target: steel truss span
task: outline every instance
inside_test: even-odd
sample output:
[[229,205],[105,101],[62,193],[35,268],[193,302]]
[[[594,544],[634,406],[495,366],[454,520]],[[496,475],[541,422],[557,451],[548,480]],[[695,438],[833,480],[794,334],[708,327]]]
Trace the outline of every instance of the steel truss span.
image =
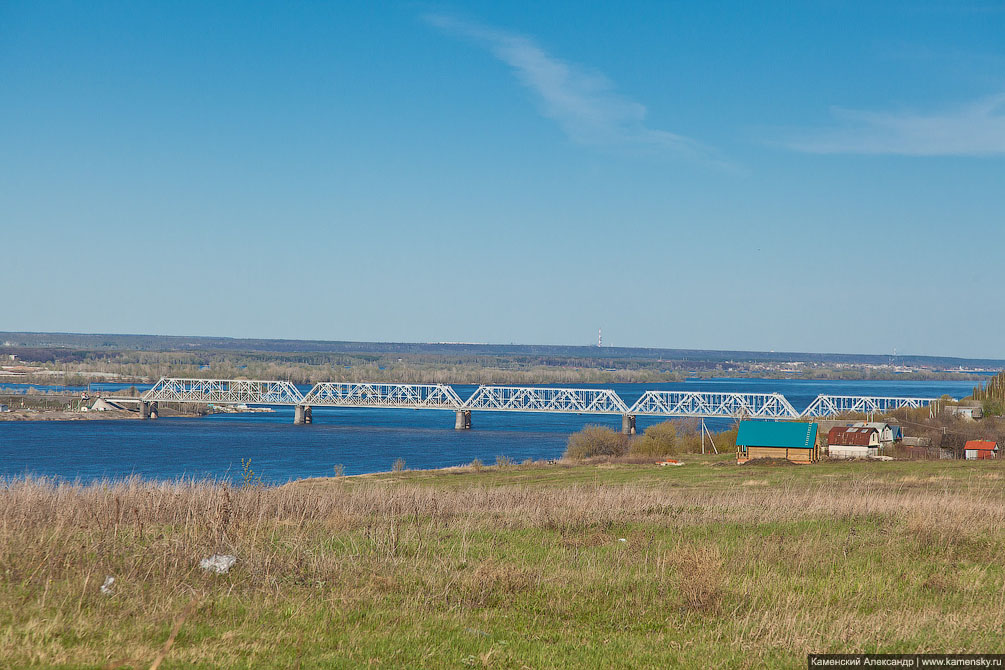
[[290,381],[224,380],[163,378],[140,398],[131,401],[197,403],[431,409],[641,415],[669,417],[779,419],[820,418],[850,413],[874,414],[898,409],[936,406],[938,400],[930,398],[820,395],[802,412],[797,412],[782,394],[687,391],[647,391],[630,409],[613,390],[499,386],[481,386],[464,402],[449,385],[344,383],[326,382],[316,384],[305,397]]
[[799,414],[782,394],[710,392],[661,391],[647,391],[627,412],[631,414],[674,417],[731,418],[744,418],[785,419],[797,418]]
[[612,414],[627,414],[629,410],[625,403],[614,391],[606,389],[581,389],[526,387],[480,386],[463,405],[463,409],[472,410],[543,412]]
[[801,414],[801,418],[814,418],[839,415],[846,413],[860,413],[869,414],[907,408],[918,408],[930,406],[938,401],[936,399],[908,397],[882,397],[823,395],[817,397]]
[[298,405],[303,403],[304,397],[293,383],[286,381],[261,381],[163,378],[141,397],[144,402],[160,401],[165,402],[190,402],[220,404]]
[[367,407],[429,409],[460,409],[463,402],[450,386],[440,384],[432,385],[345,383],[318,383],[303,399],[303,404],[310,406]]

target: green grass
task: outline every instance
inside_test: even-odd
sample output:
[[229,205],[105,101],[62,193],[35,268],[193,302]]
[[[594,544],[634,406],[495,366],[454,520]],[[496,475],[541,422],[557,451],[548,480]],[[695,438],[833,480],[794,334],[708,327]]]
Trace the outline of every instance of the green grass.
[[[908,488],[931,484],[915,482],[911,477],[935,478],[961,483],[985,477],[985,471],[972,462],[958,461],[825,461],[812,465],[752,465],[736,466],[734,452],[716,455],[687,455],[685,467],[610,463],[578,464],[574,461],[565,461],[547,467],[539,464],[504,468],[484,467],[479,470],[464,467],[439,470],[417,470],[398,473],[383,473],[347,478],[346,483],[377,481],[393,484],[412,484],[446,490],[477,486],[553,486],[566,487],[577,484],[656,486],[681,486],[706,489],[730,489],[745,482],[759,481],[771,486],[795,485],[803,487],[871,482]],[[297,486],[330,485],[331,479],[298,481]]]
[[[209,485],[159,487],[136,482],[107,487],[54,487],[44,482],[15,482],[0,493],[0,667],[149,668],[187,604],[196,601],[160,668],[492,667],[496,668],[805,667],[807,651],[1005,652],[1005,533],[1005,464],[950,462],[833,463],[792,467],[737,466],[727,457],[693,457],[680,469],[637,465],[518,466],[401,473],[300,482],[283,487],[230,489]],[[195,564],[213,552],[235,553],[240,561],[228,575],[207,575]],[[114,596],[97,592],[106,573],[118,577]]]

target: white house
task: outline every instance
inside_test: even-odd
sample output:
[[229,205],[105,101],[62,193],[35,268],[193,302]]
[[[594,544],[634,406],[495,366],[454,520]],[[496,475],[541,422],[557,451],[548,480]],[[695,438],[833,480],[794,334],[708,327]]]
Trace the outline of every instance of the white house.
[[828,455],[832,458],[866,458],[878,456],[878,452],[880,445],[880,434],[877,428],[869,426],[853,426],[849,427],[834,427],[828,433]]

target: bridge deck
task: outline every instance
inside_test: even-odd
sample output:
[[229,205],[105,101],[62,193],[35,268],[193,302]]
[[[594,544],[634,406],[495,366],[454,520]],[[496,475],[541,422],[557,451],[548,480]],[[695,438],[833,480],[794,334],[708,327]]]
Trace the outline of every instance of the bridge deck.
[[462,400],[451,386],[443,384],[389,384],[324,382],[317,384],[305,395],[290,381],[272,381],[162,378],[137,401],[148,402],[389,408],[570,413],[609,415],[639,415],[665,417],[785,419],[809,419],[851,413],[873,413],[930,406],[938,401],[933,398],[819,395],[804,411],[797,411],[781,393],[741,393],[698,391],[646,391],[631,408],[613,390],[551,387],[479,386],[467,400]]

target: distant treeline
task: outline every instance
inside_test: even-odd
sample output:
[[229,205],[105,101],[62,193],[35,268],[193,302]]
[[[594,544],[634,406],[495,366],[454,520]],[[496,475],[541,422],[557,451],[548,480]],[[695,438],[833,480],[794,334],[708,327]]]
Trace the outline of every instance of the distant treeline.
[[[83,385],[93,381],[149,382],[163,376],[210,378],[282,379],[304,384],[323,381],[488,384],[592,384],[677,382],[689,377],[764,377],[812,379],[890,379],[891,372],[869,367],[806,367],[799,375],[742,364],[710,361],[622,358],[612,355],[587,357],[538,354],[479,355],[456,352],[448,354],[414,353],[345,353],[309,351],[239,351],[208,349],[204,350],[82,349],[52,347],[7,347],[0,349],[0,354],[15,353],[21,362],[62,375],[38,374],[6,380],[33,383]],[[923,371],[897,377],[917,379],[973,378],[969,375]]]
[[30,375],[9,380],[36,383],[85,385],[88,381],[112,381],[99,375],[115,374],[128,381],[151,381],[163,376],[222,378],[280,379],[305,384],[323,381],[358,381],[424,383],[524,383],[587,384],[665,382],[679,381],[684,377],[669,365],[650,361],[563,358],[550,356],[505,356],[336,354],[320,352],[139,351],[73,350],[35,348],[16,350],[24,363],[43,364],[44,369],[62,372],[61,376]]
[[15,349],[102,351],[145,351],[150,352],[185,351],[281,354],[301,355],[305,353],[383,356],[390,355],[426,355],[468,358],[475,357],[549,357],[598,360],[674,361],[689,369],[709,364],[771,362],[835,363],[862,365],[892,364],[944,368],[964,367],[1005,368],[1005,360],[925,356],[897,356],[866,354],[737,351],[550,345],[518,345],[462,343],[383,343],[309,340],[263,339],[144,335],[0,332],[0,350]]

